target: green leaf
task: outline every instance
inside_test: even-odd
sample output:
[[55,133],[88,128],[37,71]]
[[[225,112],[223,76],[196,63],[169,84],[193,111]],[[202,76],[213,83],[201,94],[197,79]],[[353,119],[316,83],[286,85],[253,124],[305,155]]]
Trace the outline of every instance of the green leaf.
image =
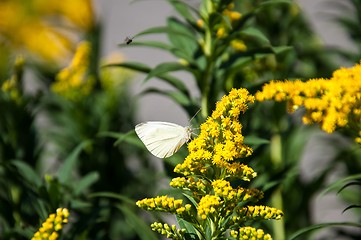
[[175,49],[175,47],[171,45],[158,41],[134,41],[130,44],[122,43],[117,46],[135,47],[147,47],[159,49],[163,50],[170,51],[174,49]]
[[[145,80],[145,81],[153,77],[157,77],[162,75],[164,73],[175,71],[186,70],[184,71],[189,71],[189,68],[177,62],[165,62],[167,63],[162,63],[156,66],[148,75]],[[179,90],[183,90],[186,89],[186,88],[182,81],[178,80],[177,85],[179,85]]]
[[[328,227],[337,226],[341,226],[356,227],[361,228],[361,223],[349,222],[329,222],[331,223],[326,223],[316,224],[309,227],[304,228],[292,234],[288,239],[289,240],[293,240],[299,237],[303,234],[311,231]],[[301,237],[300,239],[302,239]]]
[[90,186],[96,182],[97,182],[99,178],[99,174],[96,172],[91,172],[86,175],[75,185],[74,192],[75,195],[79,195]]
[[328,193],[329,192],[336,190],[339,190],[346,183],[350,182],[354,180],[360,180],[361,178],[361,174],[354,174],[356,175],[352,175],[339,180],[333,183],[329,186],[323,191],[319,194],[322,196]]
[[143,148],[143,144],[142,143],[136,135],[134,130],[132,130],[126,133],[112,132],[107,132],[107,131],[98,133],[98,136],[103,137],[110,137],[118,139],[114,144],[114,146],[116,146],[121,143],[124,142],[131,144],[138,147]]
[[93,142],[89,140],[86,141],[84,141],[77,146],[70,154],[65,160],[61,168],[59,169],[58,174],[58,178],[60,183],[67,183],[75,168],[76,163],[79,155],[84,148],[88,146]]
[[189,33],[183,32],[176,29],[170,28],[167,26],[163,26],[161,27],[156,27],[150,28],[135,35],[134,36],[133,38],[136,38],[143,35],[154,34],[169,34],[186,37],[190,39],[194,39],[194,35],[189,35]]
[[11,163],[11,165],[15,166],[18,170],[20,174],[24,179],[25,181],[31,185],[35,185],[36,187],[40,187],[42,183],[41,179],[31,166],[24,162],[19,160],[12,160]]
[[168,90],[162,90],[154,88],[150,88],[146,90],[141,93],[144,94],[155,93],[166,96],[170,98],[180,105],[186,108],[192,106],[192,102],[190,98],[186,95],[181,92]]
[[168,0],[168,2],[170,2],[180,15],[190,23],[193,22],[195,22],[195,20],[193,16],[190,12],[189,10],[191,10],[199,17],[198,9],[195,8],[183,1],[179,0]]
[[125,202],[132,205],[135,205],[134,200],[124,195],[113,193],[115,192],[98,192],[90,194],[89,193],[89,197],[94,198],[108,198],[117,199],[121,201]]
[[[182,81],[177,78],[167,74],[159,74],[157,77],[167,83],[176,88],[180,91],[189,96],[189,92],[185,85],[184,85]],[[135,62],[124,62],[126,63],[121,63],[104,65],[103,67],[122,67],[134,70],[145,73],[150,73],[152,69],[146,65]]]
[[294,50],[294,47],[292,46],[279,46],[277,47],[273,47],[271,48],[273,52],[273,53],[278,54],[279,54],[290,51]]
[[179,32],[183,34],[178,34],[168,33],[168,37],[170,41],[175,47],[184,51],[190,58],[194,57],[194,53],[195,53],[198,47],[198,42],[197,44],[196,39],[195,32],[188,26],[174,18],[169,18],[168,21],[168,27],[174,32]]
[[101,66],[104,67],[121,67],[129,69],[134,70],[145,73],[149,73],[151,70],[152,69],[148,66],[144,64],[136,62],[122,62],[124,63],[109,64]]
[[255,28],[248,28],[241,31],[242,36],[243,35],[245,35],[252,38],[253,39],[259,42],[260,44],[265,45],[271,45],[271,44],[268,38],[259,30]]
[[274,7],[273,5],[283,4],[292,5],[293,3],[292,1],[288,0],[271,0],[273,1],[268,1],[260,3],[257,7],[257,10],[259,10],[263,8],[270,7]]
[[181,218],[177,216],[176,217],[177,223],[178,223],[180,228],[182,229],[186,229],[187,236],[185,236],[187,240],[199,239],[203,239],[200,235],[200,234],[194,226],[193,224],[188,222]]
[[[130,223],[129,225],[132,226],[134,230],[140,238],[140,239],[149,240],[157,240],[158,238],[156,235],[145,222],[142,218],[140,218],[138,214],[136,214],[135,210],[124,204],[120,205],[121,204],[117,204],[116,207],[124,214],[126,221]],[[134,203],[133,201],[133,205],[135,205]]]

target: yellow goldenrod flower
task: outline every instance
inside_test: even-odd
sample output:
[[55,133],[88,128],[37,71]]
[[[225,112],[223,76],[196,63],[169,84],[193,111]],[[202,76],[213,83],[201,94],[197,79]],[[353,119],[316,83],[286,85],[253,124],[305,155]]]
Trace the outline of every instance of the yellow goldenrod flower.
[[136,202],[136,205],[141,208],[150,211],[161,211],[166,212],[175,213],[180,215],[189,211],[190,210],[190,206],[189,204],[183,205],[183,200],[181,199],[174,199],[173,197],[163,196],[158,196],[154,198],[148,198],[140,200]]
[[177,229],[175,225],[168,226],[170,225],[166,224],[164,224],[157,222],[155,222],[151,224],[151,226],[152,230],[157,232],[163,235],[166,235],[167,238],[178,240],[184,239],[184,237],[183,237],[186,232],[186,229]]
[[361,64],[358,64],[351,68],[341,68],[335,71],[330,79],[311,79],[304,82],[299,80],[293,81],[272,81],[264,86],[262,91],[256,94],[257,101],[263,101],[272,99],[276,101],[288,101],[288,109],[291,113],[302,106],[307,110],[302,119],[305,124],[318,123],[323,131],[330,133],[334,132],[337,128],[348,127],[357,130],[355,135],[359,134],[361,118]]
[[220,198],[216,196],[212,195],[205,195],[200,201],[198,205],[197,210],[198,215],[201,219],[205,220],[209,214],[217,213],[219,206],[221,206],[222,202]]
[[[183,163],[177,165],[174,171],[182,174],[186,176],[193,175],[204,174],[214,168],[222,169],[222,174],[226,177],[231,177],[240,178],[244,180],[249,180],[256,177],[256,173],[249,167],[233,161],[248,156],[252,153],[252,149],[247,146],[243,143],[244,138],[241,133],[242,127],[238,118],[241,112],[247,111],[247,104],[253,102],[254,98],[244,89],[233,89],[228,96],[223,97],[220,102],[216,103],[216,108],[208,119],[200,127],[201,131],[197,138],[190,142],[188,146],[189,154]],[[214,173],[219,171],[214,169]]]
[[[241,179],[245,181],[249,181],[257,176],[253,169],[239,162],[244,157],[249,156],[253,150],[243,143],[242,126],[239,120],[240,114],[247,110],[248,104],[253,103],[254,97],[250,95],[246,89],[232,89],[230,93],[224,97],[216,104],[216,108],[201,126],[199,135],[188,144],[189,154],[183,163],[177,165],[173,171],[184,176],[172,179],[170,186],[183,190],[185,194],[192,204],[183,204],[182,200],[176,200],[167,196],[159,196],[155,198],[145,199],[136,202],[137,206],[146,210],[164,211],[175,214],[180,218],[191,223],[195,226],[195,232],[199,231],[199,236],[205,236],[204,229],[212,229],[212,239],[224,238],[230,229],[236,239],[244,239],[248,236],[252,239],[271,239],[269,235],[260,230],[251,231],[247,236],[242,227],[248,222],[269,219],[280,219],[283,215],[282,211],[266,206],[248,206],[249,202],[256,202],[263,197],[263,192],[256,189],[248,189],[240,186],[233,188],[230,181],[236,179]],[[151,229],[172,239],[183,239],[181,234],[173,227],[160,223],[153,223]],[[206,226],[211,223],[216,225]]]
[[68,223],[69,212],[68,209],[64,208],[58,208],[55,214],[50,214],[48,218],[44,222],[37,232],[36,232],[32,238],[32,240],[54,240],[58,239],[59,235],[60,234],[58,232],[62,229],[64,224]]
[[255,240],[272,240],[272,238],[269,234],[265,234],[263,230],[261,229],[257,229],[250,227],[240,227],[238,231],[234,230],[231,231],[230,234],[233,237],[240,240],[250,239]]
[[77,100],[89,94],[93,88],[95,83],[95,79],[91,76],[88,75],[89,60],[90,56],[91,46],[89,42],[83,42],[79,44],[73,59],[70,65],[59,72],[56,78],[56,80],[51,87],[52,91],[53,91],[61,95],[70,100]]

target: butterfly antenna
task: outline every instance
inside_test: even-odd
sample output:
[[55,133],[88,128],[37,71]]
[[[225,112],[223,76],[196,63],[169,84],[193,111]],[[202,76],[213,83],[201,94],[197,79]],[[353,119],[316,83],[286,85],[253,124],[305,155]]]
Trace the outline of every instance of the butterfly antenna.
[[192,117],[189,121],[190,124],[191,122],[196,116],[200,111],[202,109],[200,108]]

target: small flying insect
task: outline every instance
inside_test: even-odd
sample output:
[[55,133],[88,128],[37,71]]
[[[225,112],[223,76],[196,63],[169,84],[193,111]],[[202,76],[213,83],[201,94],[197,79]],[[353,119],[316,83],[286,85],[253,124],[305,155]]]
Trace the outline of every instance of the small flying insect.
[[134,39],[129,36],[127,36],[124,40],[124,41],[127,45],[131,43],[133,40]]

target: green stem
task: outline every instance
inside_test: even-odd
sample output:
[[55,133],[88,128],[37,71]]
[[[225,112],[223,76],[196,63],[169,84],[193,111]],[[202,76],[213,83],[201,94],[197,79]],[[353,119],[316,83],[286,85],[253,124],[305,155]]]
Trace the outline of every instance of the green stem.
[[[273,164],[276,169],[282,164],[282,143],[280,134],[274,134],[272,138],[271,139],[271,160]],[[284,222],[282,218],[281,220],[275,221],[272,222],[273,226],[273,230],[274,234],[273,238],[279,240],[285,240],[285,231]],[[283,209],[283,204],[282,191],[281,187],[278,187],[274,192],[272,196],[271,201],[272,207],[274,207],[278,209]]]

